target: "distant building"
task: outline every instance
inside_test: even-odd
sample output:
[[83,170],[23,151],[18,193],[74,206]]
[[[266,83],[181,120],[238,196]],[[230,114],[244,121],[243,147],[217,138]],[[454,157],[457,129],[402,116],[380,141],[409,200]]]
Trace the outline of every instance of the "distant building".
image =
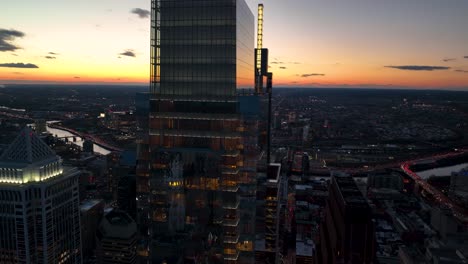
[[451,243],[458,241],[468,241],[468,230],[465,224],[453,215],[453,212],[449,209],[445,209],[441,208],[433,207],[431,211],[431,225],[438,233],[441,239],[447,243]]
[[392,190],[402,191],[404,186],[403,185],[403,179],[401,175],[400,174],[396,172],[383,171],[381,172],[375,172],[371,173],[368,175],[367,184],[369,188],[384,189],[394,189]]
[[321,239],[322,263],[373,263],[375,254],[375,228],[371,213],[371,209],[369,205],[354,181],[352,177],[344,176],[333,176],[331,182],[329,189],[329,196],[326,209],[324,222],[321,227]]
[[96,232],[98,228],[99,223],[103,215],[105,205],[103,200],[88,200],[84,201],[80,207],[81,233],[82,242],[83,248],[83,259],[85,262],[91,258],[95,255],[96,243]]
[[120,177],[118,187],[117,203],[119,208],[120,209],[126,212],[134,219],[136,219],[136,178],[134,174],[128,174]]
[[110,152],[106,157],[107,165],[106,190],[111,200],[116,201],[117,199],[117,193],[120,173],[119,169],[120,157],[120,152]]
[[92,153],[90,154],[94,153],[94,144],[91,140],[85,139],[83,143],[83,152]]
[[137,226],[136,224],[129,215],[122,211],[113,210],[104,215],[104,216],[101,220],[97,233],[97,255],[98,263],[105,264],[132,264],[136,263],[136,252],[137,230]]
[[46,120],[42,119],[36,119],[34,125],[35,123],[35,132],[39,134],[41,134],[47,132],[47,125]]
[[456,173],[452,173],[450,180],[450,187],[449,194],[450,196],[460,200],[466,205],[468,205],[468,168],[466,168]]
[[79,211],[78,170],[62,166],[62,161],[30,128],[25,127],[0,157],[0,221],[1,225],[0,242],[0,263],[82,263]]

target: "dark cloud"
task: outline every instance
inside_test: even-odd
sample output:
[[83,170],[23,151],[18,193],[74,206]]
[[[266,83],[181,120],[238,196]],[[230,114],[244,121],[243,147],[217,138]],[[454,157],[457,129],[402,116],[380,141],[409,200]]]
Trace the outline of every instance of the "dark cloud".
[[468,56],[464,56],[465,59],[468,59]]
[[271,62],[271,64],[284,64],[284,62],[278,61],[275,61]]
[[75,76],[74,79],[80,79],[80,77],[79,76]]
[[315,73],[311,73],[309,74],[305,74],[297,75],[303,78],[311,77],[316,76],[325,76],[325,74]]
[[0,67],[15,68],[40,68],[37,65],[29,63],[2,63],[1,65],[0,63]]
[[300,62],[291,62],[291,64],[303,64]]
[[456,59],[454,58],[446,58],[441,61],[446,62],[456,61]]
[[148,18],[150,15],[151,14],[150,11],[143,9],[139,8],[135,8],[131,10],[131,13],[134,14],[138,15],[140,19],[141,18],[144,19],[144,18]]
[[52,56],[45,56],[46,59],[56,59],[56,57]]
[[58,53],[52,52],[47,53],[50,55],[60,55]]
[[287,67],[278,67],[281,69],[287,69]]
[[401,70],[418,71],[425,71],[444,70],[449,70],[450,68],[451,67],[439,66],[430,66],[412,65],[404,65],[400,66],[385,66],[383,67],[397,69]]
[[0,52],[13,51],[20,49],[20,47],[16,46],[10,42],[16,38],[21,38],[25,36],[26,35],[22,32],[15,30],[0,29]]
[[127,50],[119,54],[119,55],[124,56],[132,57],[136,57],[136,55],[134,51],[129,49],[130,50]]
[[455,70],[455,72],[464,73],[468,73],[468,70]]

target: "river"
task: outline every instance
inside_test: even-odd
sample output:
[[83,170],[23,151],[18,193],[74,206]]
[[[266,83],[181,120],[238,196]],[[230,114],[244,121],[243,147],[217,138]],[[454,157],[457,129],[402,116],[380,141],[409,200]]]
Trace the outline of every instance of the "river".
[[417,175],[424,179],[427,179],[432,176],[450,176],[452,172],[458,172],[463,169],[468,167],[468,163],[463,163],[461,164],[445,167],[436,168],[428,170],[417,172]]
[[[47,132],[51,134],[55,137],[71,137],[75,136],[75,135],[67,131],[59,129],[53,128],[47,126]],[[93,145],[94,152],[102,155],[106,155],[112,152],[96,144]],[[74,142],[72,138],[69,139],[69,143],[70,142],[81,147],[83,146],[83,139],[79,137],[76,137],[76,142]]]

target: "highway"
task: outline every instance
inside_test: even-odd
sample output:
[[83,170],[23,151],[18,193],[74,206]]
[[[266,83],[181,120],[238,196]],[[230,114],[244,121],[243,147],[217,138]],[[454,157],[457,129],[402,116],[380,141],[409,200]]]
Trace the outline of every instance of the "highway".
[[[411,166],[422,160],[416,160],[412,161],[403,162],[400,166],[404,173],[405,173],[414,180],[416,184],[420,186],[424,191],[432,196],[435,202],[441,205],[451,209],[454,215],[461,220],[468,223],[468,214],[467,209],[461,207],[455,203],[439,190],[428,183],[423,179],[415,172],[411,170]],[[433,156],[430,158],[437,160],[444,158],[454,157],[467,152],[467,149],[462,149],[456,152],[449,153]]]

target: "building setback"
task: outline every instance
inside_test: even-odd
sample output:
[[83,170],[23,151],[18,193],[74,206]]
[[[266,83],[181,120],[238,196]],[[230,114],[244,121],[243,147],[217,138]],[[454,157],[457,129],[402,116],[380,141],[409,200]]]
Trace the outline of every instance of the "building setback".
[[80,232],[78,179],[79,171],[73,168],[63,167],[61,159],[27,126],[20,133],[10,146],[6,149],[0,158],[0,263],[82,263],[82,258]]

